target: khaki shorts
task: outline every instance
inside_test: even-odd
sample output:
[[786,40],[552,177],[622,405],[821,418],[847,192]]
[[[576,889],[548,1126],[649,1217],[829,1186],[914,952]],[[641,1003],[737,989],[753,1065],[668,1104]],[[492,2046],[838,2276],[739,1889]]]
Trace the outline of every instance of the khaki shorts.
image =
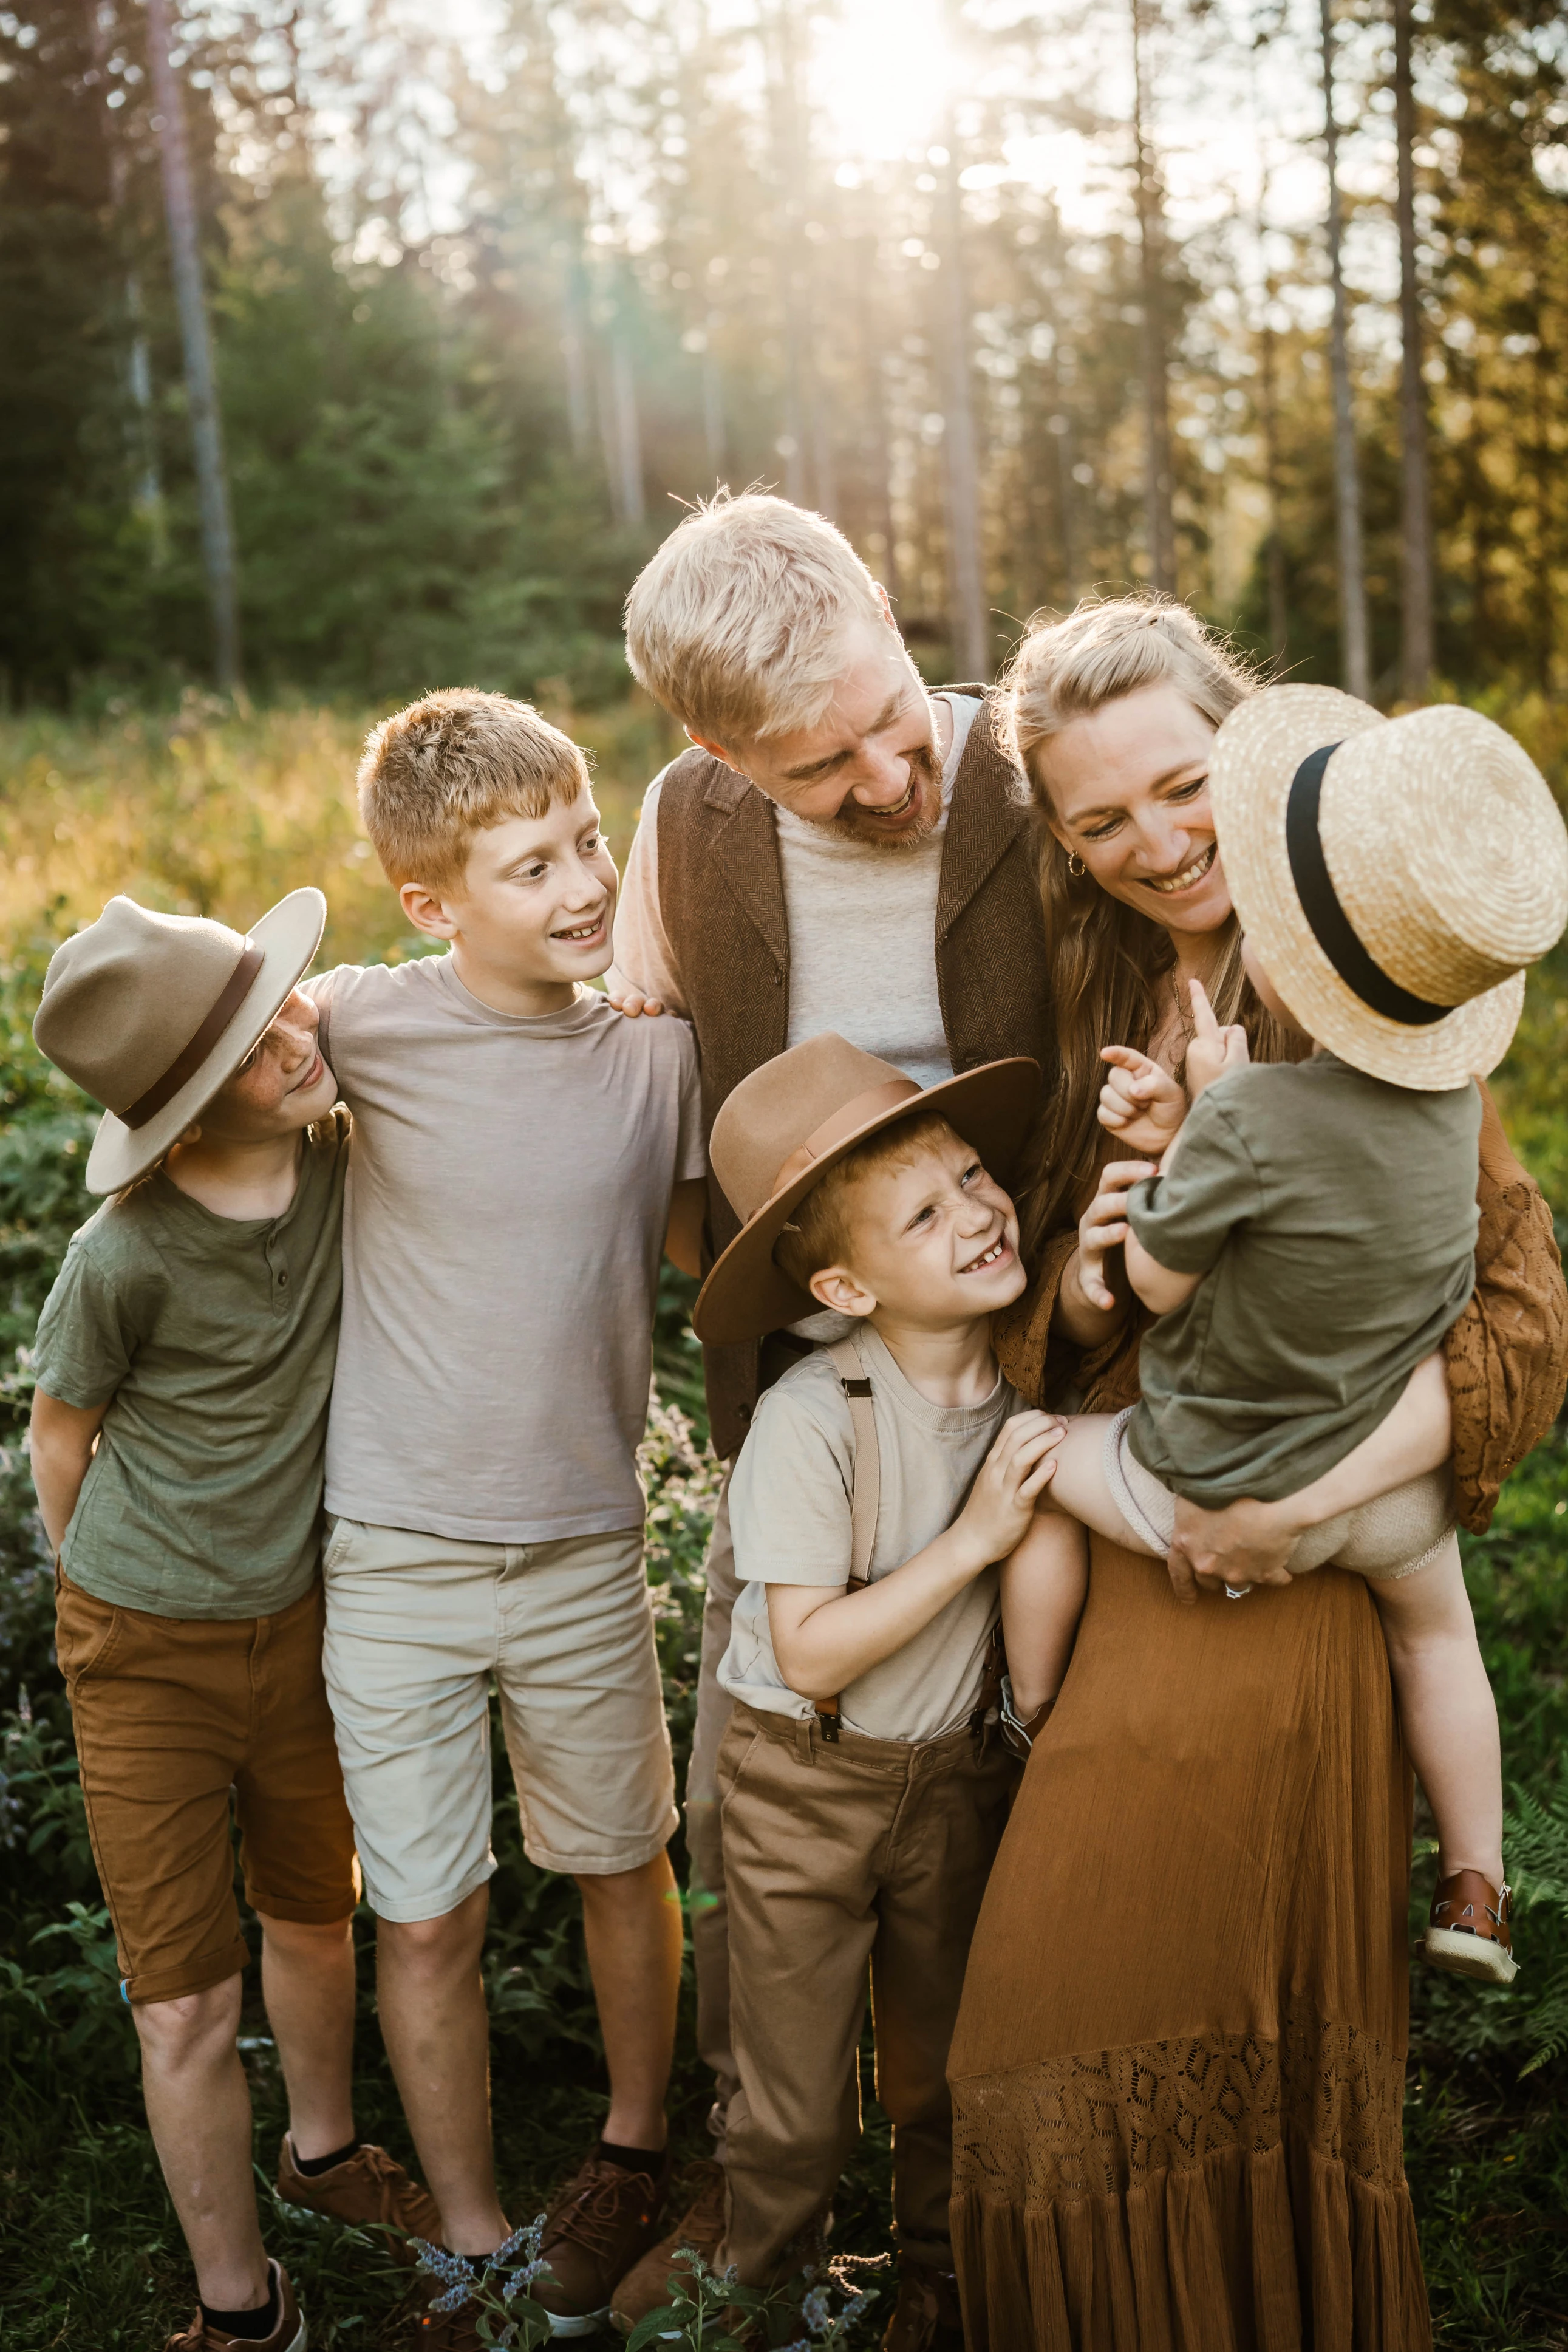
[[91,1847],[118,1940],[120,1969],[130,2001],[165,2000],[203,1990],[241,1971],[248,1958],[235,1897],[230,1801],[237,1815],[246,1902],[258,1912],[284,1921],[324,1925],[348,1918],[359,1899],[353,1836],[321,1675],[322,1596],[319,1583],[276,1615],[240,1621],[179,1620],[109,1604],[57,1572],[57,1652],[69,1696]]
[[457,1539],[338,1519],[327,1542],[325,1675],[370,1903],[379,1916],[402,1923],[446,1915],[493,1874],[489,1695],[495,1678],[530,1861],[551,1871],[596,1876],[641,1867],[661,1851],[677,1827],[670,1742],[664,1712],[640,1528],[514,1547]]

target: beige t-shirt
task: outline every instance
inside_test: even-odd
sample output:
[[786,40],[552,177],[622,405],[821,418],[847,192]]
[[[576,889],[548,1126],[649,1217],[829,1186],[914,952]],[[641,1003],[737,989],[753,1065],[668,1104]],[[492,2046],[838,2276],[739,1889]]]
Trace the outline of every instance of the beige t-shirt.
[[535,1019],[507,1015],[477,1001],[444,955],[394,967],[342,965],[309,985],[321,1012],[321,1044],[355,1120],[343,1223],[343,1313],[326,1448],[326,1509],[341,1517],[453,1538],[519,1545],[636,1527],[645,1508],[633,1457],[647,1421],[655,1292],[673,1183],[702,1174],[705,1164],[694,1045],[689,1025],[675,1019],[627,1022],[588,989],[564,1012]]
[[[767,1611],[767,1584],[843,1587],[850,1576],[854,1435],[848,1403],[830,1356],[821,1349],[795,1364],[763,1397],[735,1466],[729,1495],[736,1575],[743,1582],[719,1679],[725,1691],[760,1709],[794,1717],[811,1717],[815,1705],[785,1684],[773,1655]],[[870,1381],[880,1456],[880,1507],[870,1570],[873,1581],[900,1568],[952,1524],[1002,1424],[1023,1405],[1001,1374],[990,1397],[976,1407],[952,1409],[930,1403],[909,1381],[874,1330],[861,1323],[855,1336]],[[989,1637],[998,1613],[998,1571],[989,1567],[898,1653],[847,1685],[842,1696],[845,1727],[876,1738],[913,1741],[934,1738],[963,1723],[980,1697]]]

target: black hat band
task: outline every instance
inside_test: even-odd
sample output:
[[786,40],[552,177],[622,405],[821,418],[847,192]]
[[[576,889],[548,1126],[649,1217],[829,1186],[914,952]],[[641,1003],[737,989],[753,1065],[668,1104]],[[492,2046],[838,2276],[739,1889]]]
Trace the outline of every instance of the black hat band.
[[1369,1009],[1396,1023],[1411,1027],[1428,1026],[1447,1017],[1456,1008],[1431,1003],[1405,989],[1374,961],[1355,930],[1337,894],[1327,866],[1320,833],[1320,795],[1328,761],[1339,743],[1314,750],[1297,768],[1289,793],[1286,813],[1286,840],[1291,876],[1300,907],[1316,940],[1342,980]]

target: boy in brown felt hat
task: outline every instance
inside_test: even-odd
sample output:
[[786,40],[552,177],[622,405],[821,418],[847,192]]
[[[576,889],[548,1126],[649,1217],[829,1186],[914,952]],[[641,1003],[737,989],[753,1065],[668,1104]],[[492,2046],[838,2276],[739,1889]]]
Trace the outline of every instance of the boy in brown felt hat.
[[1248,977],[1270,1012],[1316,1043],[1309,1060],[1248,1068],[1244,1032],[1219,1028],[1198,984],[1184,1089],[1144,1056],[1116,1047],[1101,1118],[1124,1141],[1164,1151],[1159,1172],[1127,1168],[1126,1273],[1156,1321],[1142,1341],[1141,1404],[1069,1422],[1050,1498],[1004,1577],[1013,1672],[1021,1706],[1041,1699],[1082,1597],[1083,1522],[1134,1550],[1169,1552],[1178,1494],[1213,1510],[1249,1499],[1279,1508],[1289,1527],[1276,1583],[1327,1562],[1364,1574],[1384,1625],[1406,1744],[1437,1822],[1440,1862],[1424,1953],[1436,1967],[1501,1985],[1516,1975],[1501,1857],[1502,1795],[1497,1715],[1475,1635],[1454,1532],[1448,1395],[1439,1348],[1473,1289],[1480,1101],[1476,1085],[1506,1052],[1522,1002],[1525,966],[1555,943],[1568,917],[1568,836],[1547,786],[1520,747],[1479,713],[1446,706],[1390,720],[1336,690],[1289,686],[1254,695],[1220,727],[1209,781],[1220,856],[1241,920]]
[[435,2207],[385,2152],[356,2140],[350,2096],[355,1982],[350,1924],[358,1892],[353,1838],[322,1676],[320,1559],[323,1452],[341,1297],[340,1230],[350,1124],[317,1043],[317,1013],[297,985],[319,946],[326,905],[317,890],[300,889],[241,935],[215,921],[153,913],[121,896],[51,959],[34,1032],[42,1051],[108,1109],[89,1156],[88,1188],[111,1196],[73,1239],[37,1328],[30,1445],[41,1517],[57,1559],[58,1654],[68,1690],[92,1849],[117,1937],[122,1987],[139,2036],[152,2136],[195,2268],[201,2307],[171,2352],[300,2352],[307,2334],[288,2275],[263,2250],[253,2184],[250,2102],[236,2042],[247,1950],[233,1895],[232,1789],[247,1899],[262,1926],[262,1985],[290,2105],[278,2180],[283,2197],[342,2221],[435,2234]]
[[792,1322],[816,1305],[854,1318],[854,1337],[795,1362],[763,1398],[735,1469],[730,1509],[742,1594],[720,1680],[736,1702],[720,1757],[739,2092],[729,2111],[726,2232],[719,2258],[746,2284],[767,2284],[814,2255],[858,2123],[858,2053],[868,1969],[874,2000],[879,2096],[894,2123],[894,2208],[900,2249],[900,2298],[885,2342],[895,2352],[963,2345],[948,2231],[952,2129],[944,2066],[972,1931],[1018,1770],[1000,1737],[995,1569],[1028,1528],[1061,1423],[1022,1409],[990,1350],[990,1317],[1023,1289],[1015,1210],[992,1171],[1011,1172],[1037,1103],[1038,1066],[1025,1058],[993,1064],[928,1088],[829,1032],[796,1046],[742,1080],[721,1108],[710,1142],[715,1172],[745,1224],[708,1276],[693,1320],[703,1341],[725,1345]]

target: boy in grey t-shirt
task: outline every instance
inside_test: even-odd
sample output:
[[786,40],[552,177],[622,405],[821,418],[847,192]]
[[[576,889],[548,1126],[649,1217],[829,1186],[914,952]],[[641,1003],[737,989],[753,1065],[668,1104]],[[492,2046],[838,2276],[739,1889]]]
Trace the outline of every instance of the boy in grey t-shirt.
[[666,1844],[676,1825],[672,1768],[643,1560],[644,1501],[633,1457],[646,1422],[657,1270],[666,1245],[694,1271],[705,1162],[692,1037],[684,1023],[629,1024],[584,984],[607,966],[616,880],[579,749],[525,704],[462,689],[426,697],[374,731],[359,776],[366,827],[412,926],[447,951],[392,968],[341,966],[312,984],[322,1040],[356,1125],[344,1211],[342,1325],[326,1445],[325,1674],[368,1898],[377,1915],[379,2011],[389,2055],[450,2251],[472,2263],[515,2250],[497,2196],[489,2126],[487,2016],[479,1965],[491,1872],[489,1698],[494,1679],[531,1860],[576,1879],[611,2081],[603,2134],[551,2203],[542,2248],[552,2275],[536,2286],[561,2335],[588,2334],[619,2283],[658,2240],[669,2169],[664,2110],[679,1989],[682,1927]]
[[1328,1562],[1363,1573],[1382,1618],[1405,1739],[1437,1823],[1440,1871],[1424,1950],[1434,1966],[1502,1985],[1516,1974],[1501,1856],[1502,1800],[1498,1721],[1468,1605],[1453,1526],[1448,1397],[1440,1348],[1473,1289],[1480,1101],[1474,1080],[1502,1058],[1522,1001],[1522,968],[1557,938],[1568,910],[1568,840],[1547,787],[1516,744],[1476,713],[1445,708],[1386,723],[1352,697],[1291,687],[1254,695],[1220,729],[1210,784],[1218,851],[1244,926],[1242,961],[1262,1004],[1318,1050],[1303,1062],[1249,1068],[1245,1030],[1219,1028],[1200,982],[1190,981],[1194,1023],[1183,1086],[1144,1055],[1116,1046],[1101,1118],[1125,1142],[1170,1138],[1158,1171],[1123,1162],[1126,1270],[1133,1292],[1158,1318],[1141,1344],[1142,1402],[1124,1414],[1075,1416],[1061,1444],[1057,1478],[1028,1537],[1004,1570],[1012,1675],[1021,1707],[1049,1698],[1082,1597],[1088,1527],[1138,1552],[1170,1551],[1178,1495],[1214,1509],[1247,1499],[1286,1507],[1298,1540],[1277,1580]]
[[879,2096],[892,2119],[900,2297],[889,2344],[962,2347],[949,2231],[951,2118],[944,2069],[971,1936],[1018,1770],[1001,1740],[995,1562],[1023,1536],[1060,1428],[1056,1417],[1023,1411],[991,1352],[990,1316],[1023,1288],[1013,1205],[986,1170],[1016,1160],[1037,1102],[1038,1067],[1025,1060],[989,1066],[922,1092],[913,1080],[828,1032],[798,1045],[745,1078],[722,1106],[712,1136],[713,1168],[746,1225],[710,1273],[693,1319],[703,1339],[721,1345],[788,1325],[819,1307],[853,1318],[852,1339],[802,1357],[763,1397],[733,1472],[730,1514],[742,1594],[720,1680],[737,1702],[719,1756],[738,2090],[728,2113],[726,2231],[717,2260],[749,2284],[766,2285],[813,2256],[859,2119],[857,2067],[868,1963],[874,1994]]

